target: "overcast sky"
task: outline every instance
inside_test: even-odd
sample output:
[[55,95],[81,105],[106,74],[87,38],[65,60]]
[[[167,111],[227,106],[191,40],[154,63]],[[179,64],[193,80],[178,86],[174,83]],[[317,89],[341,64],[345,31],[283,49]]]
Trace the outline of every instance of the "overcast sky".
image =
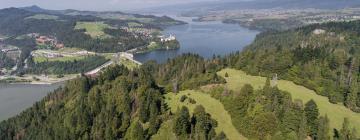
[[205,1],[221,1],[219,0],[0,0],[0,8],[15,7],[22,7],[26,6],[37,5],[43,8],[50,9],[68,9],[89,10],[124,10],[139,9],[149,7],[177,4],[186,3],[198,2]]

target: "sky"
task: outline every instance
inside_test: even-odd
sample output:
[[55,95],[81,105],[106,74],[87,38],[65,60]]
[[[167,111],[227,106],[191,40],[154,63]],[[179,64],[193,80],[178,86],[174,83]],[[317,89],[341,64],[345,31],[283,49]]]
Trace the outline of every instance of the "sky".
[[26,6],[37,5],[41,7],[46,9],[59,10],[67,9],[88,10],[95,10],[99,11],[110,10],[130,10],[139,9],[158,6],[169,5],[189,3],[208,1],[222,1],[220,0],[0,0],[0,8],[17,7],[24,7]]

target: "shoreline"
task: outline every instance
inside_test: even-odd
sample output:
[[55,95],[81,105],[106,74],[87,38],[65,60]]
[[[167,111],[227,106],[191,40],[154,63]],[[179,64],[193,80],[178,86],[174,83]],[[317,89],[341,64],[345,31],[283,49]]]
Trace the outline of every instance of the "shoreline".
[[[48,78],[50,77],[44,78],[44,76],[40,76],[28,75],[24,77],[12,77],[10,78],[15,78],[15,80],[7,81],[5,80],[7,79],[3,79],[3,82],[0,82],[4,84],[17,85],[52,85],[65,82],[70,80],[74,79],[80,75],[78,74],[72,74],[70,75],[65,75],[65,77],[61,78],[53,78],[55,77]],[[33,77],[39,78],[40,80],[38,81],[34,80]],[[52,74],[51,76],[53,76]]]

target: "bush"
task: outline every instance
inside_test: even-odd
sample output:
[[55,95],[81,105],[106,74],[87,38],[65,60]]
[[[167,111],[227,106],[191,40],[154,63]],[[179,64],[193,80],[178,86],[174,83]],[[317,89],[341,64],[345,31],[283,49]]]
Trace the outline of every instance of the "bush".
[[63,78],[65,76],[63,74],[59,74],[58,76],[57,74],[57,78]]
[[189,97],[189,102],[192,104],[196,104],[196,101],[194,99],[190,98]]
[[228,73],[226,71],[225,76],[225,77],[229,77]]
[[185,95],[183,95],[182,97],[181,95],[180,102],[184,102],[188,97]]

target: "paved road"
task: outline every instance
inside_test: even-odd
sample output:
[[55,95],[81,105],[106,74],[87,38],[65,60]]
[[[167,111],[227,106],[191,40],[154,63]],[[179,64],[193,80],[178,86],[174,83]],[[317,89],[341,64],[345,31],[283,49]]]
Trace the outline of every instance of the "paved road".
[[[107,67],[113,64],[115,63],[113,62],[117,62],[115,61],[121,59],[119,58],[124,58],[129,60],[139,65],[142,65],[142,63],[136,60],[132,57],[131,58],[132,54],[128,53],[121,52],[119,53],[118,53],[115,55],[114,56],[113,60],[111,60],[98,67],[93,70],[92,70],[84,74],[87,75],[94,75],[101,71],[102,69]],[[121,55],[121,53],[125,54],[128,54],[126,55]]]
[[98,67],[93,70],[92,70],[88,72],[84,74],[86,75],[93,75],[97,73],[102,70],[102,69],[111,65],[112,63],[113,65],[113,61],[111,61],[113,60],[109,61],[102,65]]

